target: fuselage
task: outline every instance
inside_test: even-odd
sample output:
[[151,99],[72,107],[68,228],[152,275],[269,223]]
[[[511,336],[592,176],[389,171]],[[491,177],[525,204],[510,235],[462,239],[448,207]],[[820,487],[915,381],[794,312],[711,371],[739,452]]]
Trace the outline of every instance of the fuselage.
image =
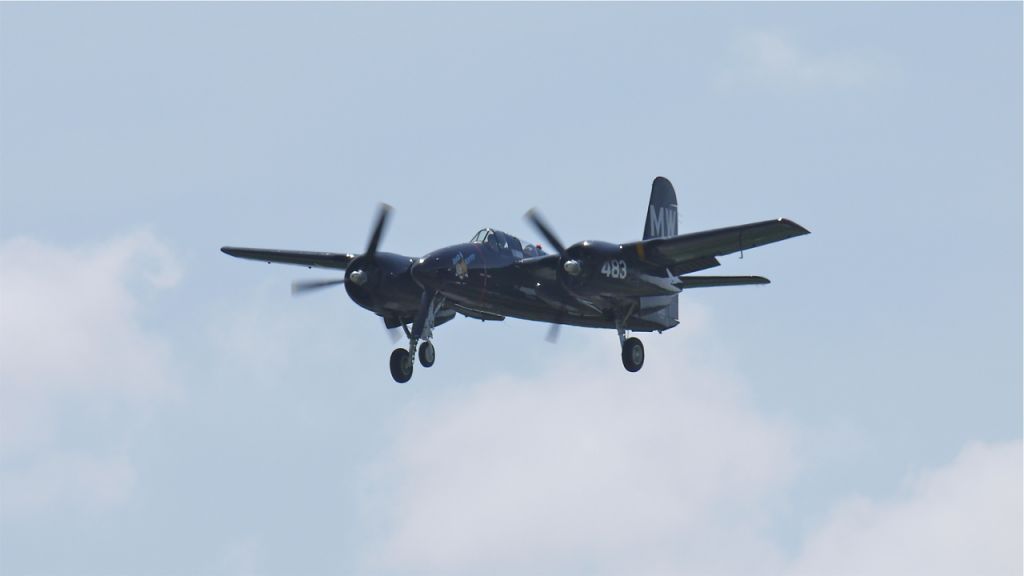
[[[545,254],[539,247],[529,246],[530,250],[524,250],[517,239],[499,232],[486,230],[490,235],[472,242],[451,246],[432,252],[417,260],[413,267],[413,277],[422,287],[439,292],[458,310],[531,320],[589,327],[615,328],[615,312],[598,290],[591,295],[570,290],[572,283],[580,279],[567,277],[558,267],[532,267],[531,262],[558,257]],[[599,276],[592,282],[614,282],[620,307],[624,293],[634,292],[635,308],[641,309],[640,297],[678,293],[678,289],[666,287],[660,291],[649,282],[661,280],[653,277],[646,279],[643,269],[628,274],[624,264],[607,277]],[[676,325],[638,315],[627,317],[626,328],[639,331],[663,330]],[[621,246],[602,243],[601,250],[612,261],[617,261],[616,256]],[[545,275],[537,275],[537,269],[556,270]]]

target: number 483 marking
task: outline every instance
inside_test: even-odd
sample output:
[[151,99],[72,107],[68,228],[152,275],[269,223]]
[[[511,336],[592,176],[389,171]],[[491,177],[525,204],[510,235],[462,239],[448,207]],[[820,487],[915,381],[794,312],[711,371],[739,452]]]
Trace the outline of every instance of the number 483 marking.
[[614,279],[625,279],[627,276],[627,263],[623,260],[608,260],[603,265],[600,272],[607,277]]

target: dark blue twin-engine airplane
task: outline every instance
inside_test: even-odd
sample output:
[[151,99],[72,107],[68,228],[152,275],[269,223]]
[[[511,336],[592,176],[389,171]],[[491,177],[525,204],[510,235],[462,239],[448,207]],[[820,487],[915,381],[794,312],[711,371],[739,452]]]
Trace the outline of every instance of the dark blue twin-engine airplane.
[[445,247],[418,258],[378,251],[391,209],[383,204],[364,253],[356,254],[223,247],[224,254],[247,259],[346,271],[343,279],[297,282],[292,286],[293,294],[343,283],[352,301],[382,317],[387,328],[403,328],[410,345],[392,351],[389,368],[395,382],[409,381],[417,354],[423,367],[434,365],[433,329],[460,314],[473,319],[499,321],[509,317],[552,323],[552,338],[560,324],[617,330],[623,365],[630,373],[642,369],[645,351],[639,339],[626,336],[629,332],[665,331],[678,325],[678,293],[689,288],[765,284],[770,280],[759,276],[712,276],[691,274],[721,265],[717,257],[810,233],[805,228],[785,218],[679,235],[676,193],[668,180],[659,176],[653,183],[642,240],[617,244],[599,241],[584,241],[565,247],[535,210],[525,215],[555,253],[546,253],[539,245],[525,244],[515,237],[494,229],[482,229],[467,243]]

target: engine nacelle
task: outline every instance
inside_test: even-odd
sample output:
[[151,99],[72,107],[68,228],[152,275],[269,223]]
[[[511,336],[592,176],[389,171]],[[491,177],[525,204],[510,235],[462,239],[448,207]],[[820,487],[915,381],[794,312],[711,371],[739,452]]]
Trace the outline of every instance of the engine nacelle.
[[573,293],[586,297],[606,295],[627,296],[648,296],[678,293],[679,289],[672,286],[671,280],[664,269],[640,262],[631,250],[628,254],[622,246],[605,242],[584,241],[571,246],[566,250],[558,271],[559,280]]
[[345,285],[346,291],[351,299],[360,306],[386,318],[412,318],[419,308],[422,289],[412,278],[410,269],[414,259],[409,257],[391,253],[377,252],[372,257],[360,256],[354,259],[346,268]]

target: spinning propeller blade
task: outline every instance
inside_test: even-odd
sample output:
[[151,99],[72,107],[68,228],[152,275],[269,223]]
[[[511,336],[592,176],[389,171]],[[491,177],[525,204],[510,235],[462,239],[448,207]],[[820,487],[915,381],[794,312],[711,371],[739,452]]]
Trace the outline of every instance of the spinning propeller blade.
[[534,208],[527,212],[525,216],[558,254],[561,259],[561,267],[569,276],[579,276],[583,271],[583,263],[579,260],[575,258],[570,258],[565,248],[556,236],[551,228],[540,215],[538,211]]
[[556,323],[552,323],[549,327],[548,331],[545,338],[547,342],[552,343],[552,344],[557,343],[559,337],[561,324]]
[[324,288],[340,284],[344,284],[345,280],[343,279],[334,279],[330,280],[315,280],[293,281],[291,288],[291,292],[293,296],[301,295]]
[[559,254],[565,256],[565,251],[564,247],[547,224],[540,215],[535,207],[527,212],[525,216],[545,239],[548,244]]
[[382,203],[379,208],[377,221],[371,234],[365,254],[365,256],[372,258],[376,252],[387,224],[392,207],[387,204]]

